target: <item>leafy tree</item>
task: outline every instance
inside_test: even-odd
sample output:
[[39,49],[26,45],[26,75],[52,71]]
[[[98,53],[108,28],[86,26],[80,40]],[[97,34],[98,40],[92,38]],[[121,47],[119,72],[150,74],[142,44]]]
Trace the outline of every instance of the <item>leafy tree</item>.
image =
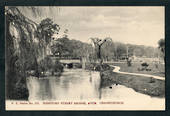
[[40,42],[39,42],[41,47],[43,48],[43,58],[45,58],[47,45],[51,42],[51,38],[54,33],[58,33],[60,29],[59,25],[58,24],[54,24],[54,22],[49,18],[45,18],[47,19],[42,20],[38,26],[37,27],[36,36],[39,38]]
[[105,44],[104,43],[102,47],[103,49],[101,51],[102,60],[103,58],[105,61],[109,61],[113,59],[115,55],[114,51],[115,47],[114,43],[109,41],[108,40]]
[[135,56],[142,57],[145,53],[143,52],[145,52],[143,48],[141,47],[135,47],[134,52]]
[[165,40],[164,39],[160,39],[158,42],[159,47],[158,45],[158,47],[161,51],[162,52],[164,57],[165,57]]
[[45,19],[43,19],[37,27],[37,30],[35,31],[35,35],[39,40],[39,46],[42,52],[42,60],[39,62],[37,62],[36,67],[37,67],[35,73],[36,71],[37,76],[39,76],[40,70],[41,69],[43,70],[41,71],[45,71],[47,70],[46,67],[47,69],[46,64],[45,66],[47,60],[45,59],[47,55],[47,47],[50,43],[52,39],[53,34],[55,33],[59,34],[58,33],[60,29],[59,25],[54,23],[52,20],[53,19],[47,18]]
[[134,49],[135,49],[134,45],[127,45],[128,47],[128,56],[133,56],[134,54]]
[[117,55],[119,59],[124,55],[126,55],[126,46],[124,44],[121,44],[117,45],[117,50],[116,48]]
[[60,41],[55,41],[51,47],[51,51],[53,55],[59,55],[60,56],[62,51],[63,43],[59,42]]
[[64,37],[57,39],[57,41],[55,45],[56,49],[56,52],[58,52],[60,56],[72,56],[73,48],[73,47],[69,39],[70,38]]

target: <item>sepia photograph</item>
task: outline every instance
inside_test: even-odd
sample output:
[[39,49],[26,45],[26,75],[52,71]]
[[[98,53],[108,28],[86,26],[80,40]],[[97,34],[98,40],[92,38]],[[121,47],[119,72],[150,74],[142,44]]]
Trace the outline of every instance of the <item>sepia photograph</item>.
[[5,92],[5,103],[6,110],[96,110],[159,110],[165,110],[165,23],[165,6],[6,6],[5,9]]

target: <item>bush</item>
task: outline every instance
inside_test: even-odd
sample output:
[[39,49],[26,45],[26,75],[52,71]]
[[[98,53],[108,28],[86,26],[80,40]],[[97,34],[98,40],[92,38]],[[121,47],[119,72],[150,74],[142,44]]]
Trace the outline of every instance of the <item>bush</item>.
[[57,60],[53,66],[54,72],[63,72],[63,68],[64,68],[62,64],[58,61]]
[[101,71],[111,70],[112,68],[107,64],[102,64],[102,65],[95,63],[89,63],[91,64],[86,64],[86,70],[90,70]]
[[47,66],[47,70],[51,69],[53,64],[53,62],[51,58],[49,57],[45,57],[44,61],[45,63],[46,68]]
[[127,64],[129,68],[132,64],[132,60],[131,59],[127,59]]
[[73,63],[69,63],[68,65],[67,63],[68,68],[73,68]]
[[40,77],[47,76],[46,73],[46,72],[50,72],[52,76],[53,75],[55,74],[53,73],[61,74],[62,71],[63,73],[63,66],[58,60],[54,62],[53,63],[52,59],[48,56],[46,57],[40,61],[38,65],[38,69],[36,69],[36,71],[35,76]]
[[145,62],[141,64],[143,70],[146,70],[149,65],[149,64]]
[[150,66],[149,65],[149,64],[145,62],[141,64],[141,66],[146,67]]
[[94,67],[96,67],[95,70],[98,71],[104,71],[112,69],[111,68],[108,64],[104,64],[100,65],[98,64]]
[[16,99],[21,100],[22,99],[23,100],[27,100],[28,99],[29,93],[27,88],[24,83],[17,83],[15,87],[13,89],[12,94],[11,92],[12,99]]
[[45,76],[45,73],[51,69],[52,67],[52,61],[50,57],[46,57],[40,61],[38,65],[38,69],[36,69],[36,76],[39,76],[37,77],[41,76]]

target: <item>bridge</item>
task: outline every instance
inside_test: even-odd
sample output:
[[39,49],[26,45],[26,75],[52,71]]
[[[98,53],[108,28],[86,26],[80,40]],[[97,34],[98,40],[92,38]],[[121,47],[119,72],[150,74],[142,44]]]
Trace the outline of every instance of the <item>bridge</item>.
[[50,56],[53,61],[54,61],[58,59],[60,62],[61,63],[67,68],[85,68],[85,63],[87,62],[85,58],[79,59],[81,58],[76,58],[66,57],[68,58],[64,57],[66,58],[62,57]]
[[81,63],[79,59],[61,59],[60,62],[63,63],[69,64],[70,63]]
[[81,61],[78,59],[61,59],[60,62],[65,66],[63,67],[70,68],[82,68]]

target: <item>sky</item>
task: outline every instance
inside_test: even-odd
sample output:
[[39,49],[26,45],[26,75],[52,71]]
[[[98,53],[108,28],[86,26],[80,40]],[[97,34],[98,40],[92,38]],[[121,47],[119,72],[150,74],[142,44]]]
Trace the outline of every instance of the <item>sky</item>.
[[165,37],[165,24],[164,19],[165,21],[164,10],[165,10],[163,6],[154,6],[150,7],[148,6],[144,7],[138,6],[132,6],[124,7],[126,6],[98,7],[92,7],[88,6],[90,7],[60,7],[42,8],[44,10],[42,10],[44,14],[43,18],[45,17],[49,17],[53,19],[55,23],[59,24],[61,28],[59,37],[63,34],[64,29],[68,29],[68,37],[72,39],[80,40],[84,42],[89,42],[91,37],[97,37],[103,39],[107,37],[111,37],[113,41],[141,45],[154,46],[154,47],[158,46],[158,40]]

